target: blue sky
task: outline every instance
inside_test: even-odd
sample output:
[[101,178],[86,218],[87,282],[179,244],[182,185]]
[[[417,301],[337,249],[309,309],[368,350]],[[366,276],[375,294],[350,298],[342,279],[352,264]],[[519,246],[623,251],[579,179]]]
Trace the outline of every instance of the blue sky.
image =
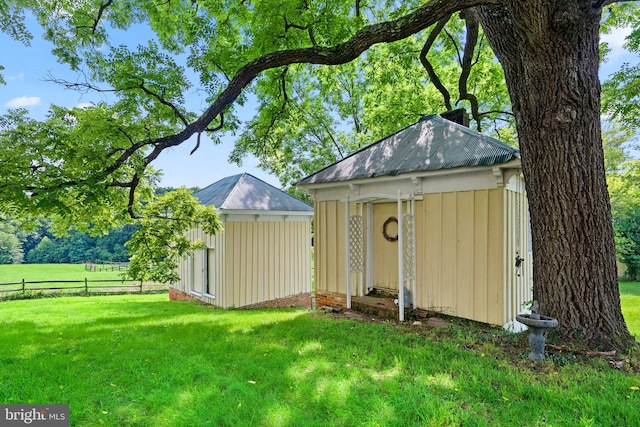
[[[46,77],[50,74],[58,78],[75,79],[64,64],[59,64],[51,54],[51,44],[42,40],[37,32],[38,29],[31,26],[34,36],[28,48],[0,32],[0,50],[5,53],[0,60],[0,65],[5,67],[3,74],[7,84],[0,87],[0,114],[4,114],[8,109],[21,107],[29,109],[33,118],[43,118],[50,104],[55,104],[65,107],[72,107],[100,100],[99,95],[83,95],[46,81]],[[239,167],[228,162],[228,156],[233,147],[234,135],[226,135],[221,144],[215,145],[203,138],[201,146],[195,154],[190,156],[189,152],[193,149],[196,141],[187,141],[178,147],[166,150],[152,165],[163,172],[162,186],[179,187],[183,185],[189,187],[197,186],[202,188],[224,177],[244,172],[249,173],[279,188],[278,180],[257,168],[257,160],[253,158],[245,159],[243,166]],[[620,68],[624,62],[636,63],[638,58],[624,50],[624,40],[629,30],[621,29],[612,34],[603,36],[603,40],[609,43],[612,51],[600,70],[603,79]],[[252,113],[250,106],[240,113],[240,117],[249,118]],[[131,31],[125,36],[131,40]]]

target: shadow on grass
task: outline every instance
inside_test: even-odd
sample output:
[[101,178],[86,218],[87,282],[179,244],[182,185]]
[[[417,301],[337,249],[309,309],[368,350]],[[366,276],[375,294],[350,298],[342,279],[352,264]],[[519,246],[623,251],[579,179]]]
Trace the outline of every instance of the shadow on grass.
[[583,423],[628,425],[636,419],[640,393],[633,394],[629,386],[640,385],[639,377],[609,370],[603,362],[592,367],[543,365],[535,367],[522,360],[513,360],[471,334],[455,329],[430,336],[391,324],[375,324],[336,319],[298,310],[223,311],[192,303],[166,301],[166,296],[117,296],[5,303],[0,308],[0,333],[3,338],[0,355],[0,403],[70,403],[72,426],[232,426],[257,425],[290,426],[334,425],[534,425],[548,423],[564,426]]

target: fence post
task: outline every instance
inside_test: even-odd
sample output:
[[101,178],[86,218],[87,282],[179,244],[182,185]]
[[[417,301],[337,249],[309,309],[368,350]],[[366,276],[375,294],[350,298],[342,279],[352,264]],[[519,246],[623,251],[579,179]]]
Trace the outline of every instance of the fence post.
[[86,277],[85,278],[85,293],[89,294],[88,293],[88,281]]
[[25,280],[23,277],[22,282],[22,291],[24,297],[25,291]]

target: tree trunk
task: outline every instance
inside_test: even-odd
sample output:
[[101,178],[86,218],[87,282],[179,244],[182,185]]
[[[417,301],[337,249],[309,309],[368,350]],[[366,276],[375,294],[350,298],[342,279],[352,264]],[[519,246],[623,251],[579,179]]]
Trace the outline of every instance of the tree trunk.
[[615,248],[608,192],[606,185],[600,123],[599,36],[600,9],[591,7],[591,1],[559,0],[533,0],[525,2],[513,0],[506,6],[488,6],[475,9],[479,19],[504,70],[516,120],[530,212],[534,261],[534,299],[539,302],[541,314],[558,318],[559,324],[557,331],[563,338],[577,340],[591,347],[625,349],[633,342],[621,312],[615,257]]

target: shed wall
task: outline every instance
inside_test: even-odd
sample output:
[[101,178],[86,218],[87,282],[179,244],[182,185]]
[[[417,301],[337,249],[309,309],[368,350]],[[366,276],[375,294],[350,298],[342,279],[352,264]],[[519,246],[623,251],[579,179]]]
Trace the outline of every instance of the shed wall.
[[188,238],[193,241],[199,239],[203,241],[208,249],[198,250],[195,252],[193,257],[187,257],[181,260],[178,266],[178,273],[180,281],[170,286],[186,294],[192,295],[205,302],[219,306],[219,298],[218,294],[224,279],[225,265],[225,257],[224,253],[225,241],[225,233],[221,232],[214,235],[208,235],[198,228],[190,230],[187,234]]
[[[516,314],[522,313],[527,305],[532,301],[533,271],[533,259],[531,243],[530,225],[526,195],[520,191],[514,191],[514,188],[508,188],[505,192],[505,211],[507,218],[506,229],[507,237],[504,248],[506,261],[504,275],[504,305],[502,325],[515,319]],[[519,269],[515,267],[516,250],[524,260]],[[512,181],[509,187],[514,187]],[[519,222],[519,226],[515,225]]]
[[342,294],[346,294],[346,244],[345,203],[334,200],[327,201],[316,201],[314,209],[315,227],[314,231],[315,249],[315,288],[322,291]]
[[204,241],[208,248],[196,251],[193,257],[188,257],[179,262],[178,273],[181,279],[171,287],[205,302],[224,308],[243,307],[290,296],[311,292],[311,221],[254,221],[252,222],[224,222],[224,231],[212,236],[205,234],[199,229],[188,231],[188,237],[193,240],[199,238]]
[[417,237],[418,277],[418,307],[492,324],[502,324],[503,299],[504,241],[505,234],[503,206],[504,190],[496,189],[428,194],[418,206],[422,213],[422,236]]
[[226,308],[247,306],[279,298],[283,298],[311,291],[311,234],[310,221],[270,221],[268,222],[226,222],[225,227],[225,249],[226,259],[224,285],[219,293],[219,305]]

